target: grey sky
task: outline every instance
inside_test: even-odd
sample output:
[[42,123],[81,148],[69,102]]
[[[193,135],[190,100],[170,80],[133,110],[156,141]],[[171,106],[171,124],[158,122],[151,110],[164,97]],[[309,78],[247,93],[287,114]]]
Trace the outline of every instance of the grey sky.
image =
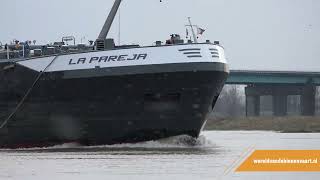
[[[121,8],[121,43],[126,44],[138,43],[144,45],[150,45],[157,40],[165,41],[171,33],[179,33],[184,36],[188,16],[192,17],[193,23],[203,27],[206,31],[202,39],[220,40],[225,48],[230,65],[232,69],[290,70],[320,71],[320,0],[314,0],[183,0],[165,0],[161,3],[157,0],[123,0]],[[36,40],[42,43],[47,43],[60,40],[62,36],[73,35],[77,37],[78,43],[82,37],[86,36],[86,41],[90,39],[96,39],[112,5],[113,0],[8,0],[2,0],[0,8],[2,16],[0,27],[0,40],[3,44],[13,39],[24,40]],[[118,26],[118,21],[116,20],[109,37],[117,38]]]

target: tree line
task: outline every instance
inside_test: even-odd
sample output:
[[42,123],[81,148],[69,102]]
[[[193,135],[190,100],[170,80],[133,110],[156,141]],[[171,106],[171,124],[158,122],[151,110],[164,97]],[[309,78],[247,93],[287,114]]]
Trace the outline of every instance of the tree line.
[[[225,85],[219,97],[212,113],[212,116],[217,117],[242,117],[246,115],[246,105],[245,101],[246,101],[244,89],[246,87],[242,85]],[[320,115],[320,87],[317,87],[316,98],[316,111],[317,115]]]

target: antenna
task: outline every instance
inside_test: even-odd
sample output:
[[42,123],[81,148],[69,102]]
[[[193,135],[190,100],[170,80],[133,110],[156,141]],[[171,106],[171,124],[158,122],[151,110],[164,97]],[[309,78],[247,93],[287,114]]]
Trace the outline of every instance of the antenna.
[[[123,0],[115,0],[112,8],[104,24],[96,41],[96,48],[97,50],[101,50],[105,49],[106,41],[107,36],[110,30],[112,24],[119,9],[120,5],[122,1]],[[119,32],[120,30],[120,15],[119,13]],[[120,31],[118,35],[119,41],[119,45],[120,43]],[[113,40],[111,41],[113,45],[114,46]],[[159,1],[162,2],[162,0]]]
[[[106,21],[105,22],[105,23],[98,37],[98,39],[105,39],[107,36],[110,30],[111,26],[113,22],[117,12],[122,1],[123,0],[115,0],[115,1],[111,10]],[[162,0],[159,1],[162,2]]]
[[120,47],[121,39],[121,9],[119,9],[119,14],[118,19],[119,17],[118,31],[118,44]]

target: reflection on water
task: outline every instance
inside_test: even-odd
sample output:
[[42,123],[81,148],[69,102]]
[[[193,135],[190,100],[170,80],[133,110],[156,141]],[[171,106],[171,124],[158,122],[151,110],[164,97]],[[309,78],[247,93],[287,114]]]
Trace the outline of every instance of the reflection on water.
[[282,134],[270,132],[242,131],[237,132],[204,132],[202,136],[196,140],[183,136],[156,141],[133,144],[126,144],[107,146],[83,147],[76,144],[66,144],[48,148],[34,149],[6,150],[0,150],[0,179],[108,179],[154,179],[158,180],[167,179],[276,179],[295,179],[303,177],[312,179],[316,179],[320,178],[320,174],[316,173],[303,174],[277,173],[264,174],[258,173],[234,173],[234,168],[238,165],[234,162],[241,162],[241,156],[245,150],[251,147],[255,147],[255,149],[320,149],[320,134]]

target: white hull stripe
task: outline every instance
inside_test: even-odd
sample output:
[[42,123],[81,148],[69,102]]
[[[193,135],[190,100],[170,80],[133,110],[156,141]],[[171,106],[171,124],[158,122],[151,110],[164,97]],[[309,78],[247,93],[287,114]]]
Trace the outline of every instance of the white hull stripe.
[[[74,70],[79,70],[99,68],[132,66],[146,65],[167,64],[186,63],[205,62],[215,62],[226,63],[223,47],[210,44],[194,44],[190,45],[166,46],[157,47],[135,48],[93,52],[74,54],[60,55],[50,67],[45,72],[50,72]],[[39,72],[44,70],[45,67],[52,61],[55,56],[45,57],[16,62],[21,65]],[[216,54],[212,54],[212,49],[215,49]]]

